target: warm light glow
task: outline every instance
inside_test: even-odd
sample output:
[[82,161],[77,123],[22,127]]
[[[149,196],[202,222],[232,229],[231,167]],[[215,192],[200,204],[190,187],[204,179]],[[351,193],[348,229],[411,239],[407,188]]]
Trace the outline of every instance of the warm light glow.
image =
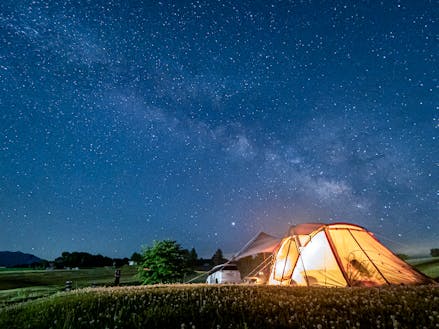
[[[269,280],[269,284],[276,285],[322,286],[379,286],[387,284],[408,284],[431,283],[431,280],[414,270],[385,247],[368,232],[359,226],[344,223],[331,225],[310,234],[293,236],[283,239],[281,245],[276,254],[274,263]],[[305,245],[297,246],[297,240],[300,245],[304,241]]]
[[292,277],[294,284],[306,286],[308,285],[329,286],[346,286],[346,282],[343,277],[341,270],[340,270],[330,247],[324,232],[322,231],[317,233],[303,249],[300,257],[294,270]]
[[305,246],[310,240],[310,236],[308,235],[298,235],[297,237],[301,247]]
[[277,253],[276,258],[269,281],[270,284],[288,284],[292,274],[293,268],[295,264],[297,259],[298,253],[295,242],[292,237],[290,237],[283,240],[281,245]]

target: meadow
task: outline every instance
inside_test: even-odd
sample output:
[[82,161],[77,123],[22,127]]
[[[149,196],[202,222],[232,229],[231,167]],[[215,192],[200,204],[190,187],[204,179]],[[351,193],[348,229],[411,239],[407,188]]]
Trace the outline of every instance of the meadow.
[[[77,289],[89,287],[109,287],[114,285],[114,273],[115,269],[111,267],[101,267],[99,268],[88,268],[76,270],[35,270],[18,268],[16,269],[0,269],[0,308],[10,305],[31,300],[49,296],[65,290],[65,281],[72,281],[72,289]],[[131,286],[140,284],[137,274],[137,268],[130,266],[122,266],[121,273],[120,286]],[[205,281],[207,273],[194,281],[199,283]],[[187,280],[200,275],[200,271],[188,277]]]
[[438,282],[439,276],[439,257],[428,257],[426,258],[410,259],[406,261],[423,273],[432,278],[435,278]]
[[228,285],[212,286],[198,284],[196,285],[171,285],[80,289],[75,291],[56,294],[47,298],[20,304],[0,310],[0,328],[183,328],[187,329],[200,328],[363,328],[439,328],[439,289],[438,285],[424,286],[405,286],[374,288],[317,288],[244,285]]
[[[12,304],[51,295],[57,292],[64,290],[66,281],[72,281],[72,289],[76,289],[93,286],[111,286],[114,282],[114,268],[110,267],[103,267],[101,268],[93,268],[74,270],[51,270],[53,271],[41,270],[11,269],[1,269],[0,274],[0,308]],[[121,285],[133,285],[140,284],[136,276],[138,270],[134,267],[124,266],[121,270]]]

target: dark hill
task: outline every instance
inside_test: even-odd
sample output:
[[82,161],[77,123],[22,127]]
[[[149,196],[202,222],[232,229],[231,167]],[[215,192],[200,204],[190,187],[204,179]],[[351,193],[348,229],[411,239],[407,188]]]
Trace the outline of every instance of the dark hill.
[[0,266],[13,267],[13,266],[22,265],[29,265],[37,262],[41,262],[43,260],[31,254],[27,254],[20,252],[0,251]]

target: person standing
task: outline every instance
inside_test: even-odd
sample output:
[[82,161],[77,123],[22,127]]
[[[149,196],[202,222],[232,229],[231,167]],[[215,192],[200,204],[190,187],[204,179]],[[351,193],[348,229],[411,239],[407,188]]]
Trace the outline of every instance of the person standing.
[[115,280],[114,281],[114,285],[117,286],[120,284],[121,271],[120,269],[116,269],[115,272],[114,276]]

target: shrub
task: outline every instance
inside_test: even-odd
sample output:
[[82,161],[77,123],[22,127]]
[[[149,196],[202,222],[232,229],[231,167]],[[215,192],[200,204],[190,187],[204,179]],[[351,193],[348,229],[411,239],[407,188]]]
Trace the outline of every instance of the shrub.
[[139,277],[143,284],[170,283],[181,282],[187,274],[192,273],[192,271],[189,267],[189,252],[186,250],[181,248],[181,246],[174,241],[170,240],[163,240],[165,241],[154,242],[154,246],[145,248],[142,255],[142,261],[139,267]]

